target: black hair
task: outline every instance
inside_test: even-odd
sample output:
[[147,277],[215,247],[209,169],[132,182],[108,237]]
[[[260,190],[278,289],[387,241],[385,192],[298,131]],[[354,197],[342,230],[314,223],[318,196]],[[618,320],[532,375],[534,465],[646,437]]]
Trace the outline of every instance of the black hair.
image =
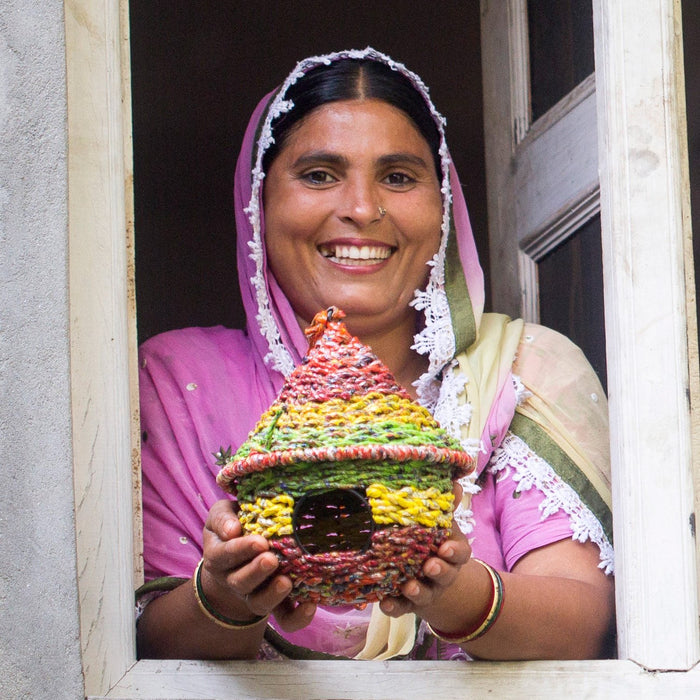
[[263,169],[266,173],[284,145],[294,126],[314,110],[326,104],[336,101],[363,99],[379,99],[404,112],[411,120],[428,143],[435,165],[438,181],[442,181],[442,170],[440,152],[440,134],[430,110],[423,96],[405,75],[380,62],[367,59],[351,59],[347,58],[313,68],[290,87],[285,96],[295,104],[293,108],[275,119],[272,123],[273,142],[263,156]]

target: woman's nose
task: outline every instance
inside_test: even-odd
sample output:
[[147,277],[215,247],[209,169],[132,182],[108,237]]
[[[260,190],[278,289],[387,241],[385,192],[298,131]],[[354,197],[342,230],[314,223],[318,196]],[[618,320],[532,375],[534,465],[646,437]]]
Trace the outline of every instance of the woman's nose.
[[360,227],[365,227],[381,218],[381,205],[374,183],[364,182],[348,182],[344,190],[338,214],[344,220],[351,222]]

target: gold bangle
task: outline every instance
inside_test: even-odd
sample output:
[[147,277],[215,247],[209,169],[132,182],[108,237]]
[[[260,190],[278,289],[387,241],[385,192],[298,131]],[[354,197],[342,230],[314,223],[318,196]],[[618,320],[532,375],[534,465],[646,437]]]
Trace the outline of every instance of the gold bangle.
[[434,636],[443,641],[454,644],[461,644],[473,641],[481,637],[491,628],[498,618],[502,609],[504,594],[504,588],[502,579],[499,573],[492,567],[479,559],[473,558],[473,560],[485,568],[490,575],[493,588],[493,593],[491,603],[485,617],[477,624],[475,628],[466,633],[462,632],[456,633],[445,633],[435,629],[428,623],[426,623],[429,630]]
[[207,618],[221,627],[231,630],[243,630],[257,625],[264,620],[268,619],[270,615],[258,616],[249,621],[243,622],[234,620],[223,615],[214,609],[204,594],[201,583],[201,570],[203,563],[203,558],[198,564],[192,579],[194,592],[198,604],[201,611]]

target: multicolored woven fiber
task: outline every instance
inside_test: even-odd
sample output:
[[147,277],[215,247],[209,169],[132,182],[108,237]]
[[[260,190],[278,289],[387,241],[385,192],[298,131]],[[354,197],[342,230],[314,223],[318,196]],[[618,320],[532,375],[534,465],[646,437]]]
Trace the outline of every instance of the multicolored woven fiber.
[[301,364],[290,374],[277,398],[233,457],[222,449],[218,484],[238,497],[241,522],[246,533],[264,535],[281,561],[280,572],[290,576],[294,585],[292,597],[330,605],[362,605],[396,593],[402,582],[420,575],[421,566],[448,535],[452,521],[452,480],[473,471],[473,459],[436,422],[427,410],[415,403],[370,348],[346,331],[343,312],[333,307],[318,314],[306,332],[311,348]]

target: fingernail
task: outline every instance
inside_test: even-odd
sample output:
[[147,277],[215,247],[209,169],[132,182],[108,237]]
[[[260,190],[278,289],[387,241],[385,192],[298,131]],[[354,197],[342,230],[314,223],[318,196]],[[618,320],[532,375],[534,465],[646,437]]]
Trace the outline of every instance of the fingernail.
[[280,594],[288,592],[290,588],[289,584],[283,580],[280,580],[275,583],[274,588],[276,593]]
[[415,583],[411,583],[406,586],[406,595],[409,596],[414,597],[418,595],[420,590],[418,584]]
[[444,556],[448,558],[450,558],[454,556],[455,552],[454,553],[454,548],[450,547],[447,547],[444,551]]
[[425,573],[427,576],[434,577],[440,574],[440,567],[436,564],[428,564],[425,568]]
[[277,561],[270,558],[270,557],[266,557],[261,560],[260,566],[264,572],[270,572],[277,567]]
[[257,541],[254,541],[251,546],[254,551],[254,552],[258,554],[263,552],[267,549],[265,545],[261,542]]
[[391,601],[386,600],[382,602],[382,608],[383,606],[385,613],[389,613],[393,611],[395,607],[395,604]]

